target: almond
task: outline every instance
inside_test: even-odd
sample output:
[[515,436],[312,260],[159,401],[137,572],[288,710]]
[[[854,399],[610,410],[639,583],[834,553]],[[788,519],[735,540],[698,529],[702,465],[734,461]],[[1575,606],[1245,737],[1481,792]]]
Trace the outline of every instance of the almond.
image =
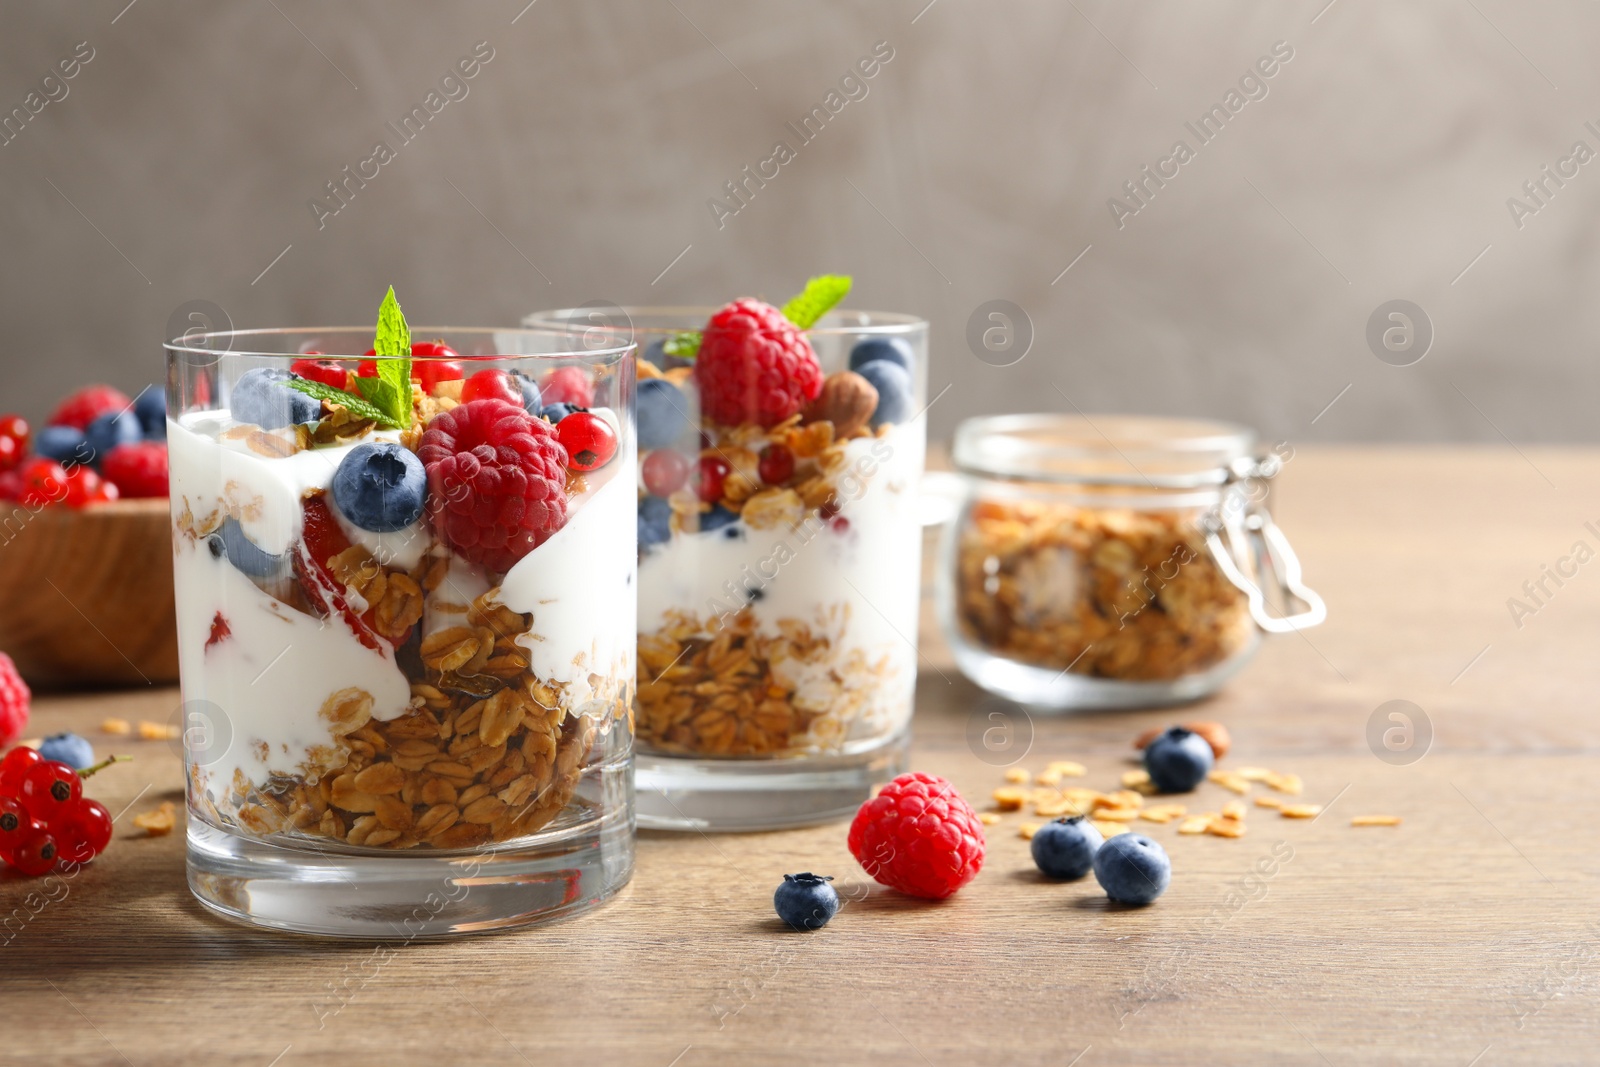
[[[1185,728],[1203,737],[1211,747],[1216,759],[1222,759],[1231,748],[1231,738],[1225,726],[1218,722],[1204,721],[1193,721],[1180,724]],[[1157,727],[1144,731],[1135,740],[1134,747],[1142,751],[1156,737],[1165,732],[1166,727]]]
[[806,412],[805,422],[829,421],[833,424],[836,438],[849,437],[865,427],[876,409],[878,402],[878,391],[865,377],[850,371],[842,371],[829,375],[824,381],[822,391]]

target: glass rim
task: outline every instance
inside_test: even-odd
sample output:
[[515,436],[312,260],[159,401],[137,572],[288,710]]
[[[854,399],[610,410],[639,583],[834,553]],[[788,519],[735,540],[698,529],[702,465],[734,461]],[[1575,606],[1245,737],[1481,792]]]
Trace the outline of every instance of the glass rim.
[[1170,490],[1184,490],[1224,484],[1234,477],[1233,463],[1250,455],[1258,440],[1255,430],[1242,424],[1210,419],[1110,414],[1092,418],[1081,414],[1043,413],[988,416],[967,419],[956,428],[951,459],[957,470],[971,475],[1021,481]]
[[[163,349],[170,354],[182,353],[212,357],[303,358],[308,354],[279,351],[261,351],[232,347],[207,347],[205,343],[220,339],[307,336],[322,334],[372,335],[372,325],[347,326],[277,327],[209,331],[184,335],[163,342]],[[527,326],[473,327],[419,325],[410,328],[412,339],[466,335],[491,338],[505,334],[540,334],[568,341],[574,336],[573,331],[540,325]],[[626,355],[638,348],[636,342],[629,341],[625,344],[546,352],[501,352],[480,354],[458,353],[456,357],[464,360],[500,358],[598,361]],[[317,351],[315,358],[343,361],[354,360],[400,358],[369,356],[364,350],[359,353]],[[453,357],[434,355],[413,355],[411,359],[418,362],[447,361]]]
[[[531,313],[522,319],[523,327],[577,332],[595,329],[669,335],[685,331],[684,327],[641,326],[633,321],[635,316],[679,317],[702,324],[724,305],[640,305],[632,306],[600,305],[549,309]],[[816,325],[801,331],[808,336],[857,336],[864,335],[897,336],[912,334],[928,328],[928,320],[908,313],[874,311],[844,307],[830,310],[821,321],[829,325]],[[599,324],[582,320],[579,316],[598,312],[604,314],[608,308],[621,312],[629,321],[625,324]],[[871,321],[852,325],[828,322],[836,316],[857,316]],[[570,322],[560,316],[573,316]]]

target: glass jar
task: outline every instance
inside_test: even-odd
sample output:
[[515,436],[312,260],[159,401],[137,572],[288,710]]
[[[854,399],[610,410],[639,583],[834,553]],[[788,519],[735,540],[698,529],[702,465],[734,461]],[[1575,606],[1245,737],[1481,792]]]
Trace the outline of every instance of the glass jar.
[[879,784],[905,769],[916,673],[921,539],[917,492],[925,454],[926,322],[912,316],[836,310],[804,333],[825,376],[819,397],[799,410],[743,408],[718,378],[704,396],[696,365],[668,353],[668,342],[685,331],[703,331],[716,308],[568,309],[531,316],[526,324],[577,327],[602,344],[614,330],[641,344],[639,397],[640,495],[639,631],[636,778],[640,826],[665,829],[753,830],[805,825],[851,815]]
[[[944,536],[937,594],[941,621],[963,674],[995,694],[1036,707],[1062,709],[1143,707],[1191,701],[1214,692],[1255,654],[1260,631],[1283,632],[1317,624],[1326,616],[1323,602],[1301,580],[1299,563],[1267,511],[1268,482],[1293,455],[1290,448],[1257,455],[1253,430],[1209,421],[1109,416],[1013,415],[966,420],[957,430],[952,457],[960,478],[958,515]],[[1299,600],[1302,610],[1286,615],[1270,611],[1263,584],[1276,584],[1275,604]]]
[[[314,398],[285,383],[300,377],[347,391],[383,372],[367,357],[370,329],[239,331],[188,336],[168,343],[171,498],[187,788],[189,885],[204,905],[247,924],[332,936],[416,939],[509,926],[585,911],[616,892],[632,874],[631,705],[634,681],[635,531],[632,346],[573,352],[569,335],[535,330],[414,329],[414,336],[441,342],[413,360],[404,416]],[[593,415],[584,452],[531,412],[541,390],[579,395]]]

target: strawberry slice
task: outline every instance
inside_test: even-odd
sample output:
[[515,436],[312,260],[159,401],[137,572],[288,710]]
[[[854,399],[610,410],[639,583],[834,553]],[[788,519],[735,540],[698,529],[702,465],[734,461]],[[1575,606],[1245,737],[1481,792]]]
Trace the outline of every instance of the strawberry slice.
[[323,495],[319,493],[304,499],[302,537],[295,549],[295,568],[308,599],[326,616],[338,615],[363,645],[375,651],[381,651],[380,637],[372,626],[372,610],[359,616],[348,602],[343,585],[328,568],[327,561],[350,547],[350,543],[331,511]]

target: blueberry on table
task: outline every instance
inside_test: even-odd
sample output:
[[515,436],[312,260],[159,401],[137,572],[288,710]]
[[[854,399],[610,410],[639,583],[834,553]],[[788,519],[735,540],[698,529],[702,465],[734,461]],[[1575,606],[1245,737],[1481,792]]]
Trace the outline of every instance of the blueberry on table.
[[1145,766],[1153,784],[1163,793],[1179,793],[1191,791],[1204,781],[1214,764],[1213,750],[1208,742],[1200,735],[1184,727],[1175,726],[1152,740],[1145,750]]
[[397,532],[416,522],[422,516],[428,476],[421,460],[407,448],[392,442],[359,444],[346,455],[335,472],[331,485],[334,501],[343,516],[360,529],[380,533]]
[[1093,869],[1095,854],[1104,842],[1103,836],[1088,819],[1082,815],[1060,818],[1040,828],[1034,835],[1031,842],[1032,857],[1040,871],[1051,878],[1073,880],[1082,878]]
[[321,402],[288,386],[288,382],[299,377],[288,371],[276,368],[258,367],[245,372],[233,386],[230,399],[231,412],[237,421],[256,425],[268,430],[282,428],[290,425],[314,422],[321,416]]
[[39,455],[65,465],[70,462],[80,462],[87,458],[84,433],[70,425],[45,426],[36,432],[33,443],[34,450]]
[[1105,841],[1095,853],[1093,867],[1096,879],[1111,899],[1123,903],[1139,905],[1151,903],[1165,891],[1171,880],[1171,864],[1165,850],[1153,840],[1138,834],[1121,833]]
[[38,751],[41,759],[61,762],[76,770],[82,770],[93,765],[95,761],[92,745],[87,739],[69,732],[64,732],[47,737],[40,745]]
[[236,519],[228,517],[223,522],[220,528],[207,539],[208,546],[214,557],[227,559],[237,570],[251,577],[270,577],[281,573],[286,563],[286,555],[274,555],[263,550],[250,539]]
[[914,353],[909,343],[900,337],[869,337],[857,343],[852,349],[849,358],[849,370],[860,372],[861,367],[872,361],[887,361],[898,365],[909,373],[913,365]]
[[137,416],[130,410],[109,412],[96,417],[89,425],[84,436],[87,461],[97,466],[111,450],[119,445],[139,442],[142,438],[142,430]]
[[883,424],[896,424],[904,421],[911,415],[912,383],[909,372],[898,364],[887,360],[878,359],[863,363],[855,372],[872,384],[878,393],[878,404],[870,419],[870,425],[875,428]]
[[774,906],[779,918],[796,930],[815,930],[825,926],[840,909],[840,900],[830,883],[833,878],[806,872],[798,874],[786,874],[774,894]]
[[660,449],[671,445],[681,437],[689,424],[688,400],[673,382],[658,378],[641,380],[638,384],[636,403],[637,435],[640,447],[648,449]]
[[139,422],[144,437],[151,440],[161,440],[167,437],[166,418],[167,412],[165,391],[161,385],[153,384],[148,386],[135,398],[133,410]]

